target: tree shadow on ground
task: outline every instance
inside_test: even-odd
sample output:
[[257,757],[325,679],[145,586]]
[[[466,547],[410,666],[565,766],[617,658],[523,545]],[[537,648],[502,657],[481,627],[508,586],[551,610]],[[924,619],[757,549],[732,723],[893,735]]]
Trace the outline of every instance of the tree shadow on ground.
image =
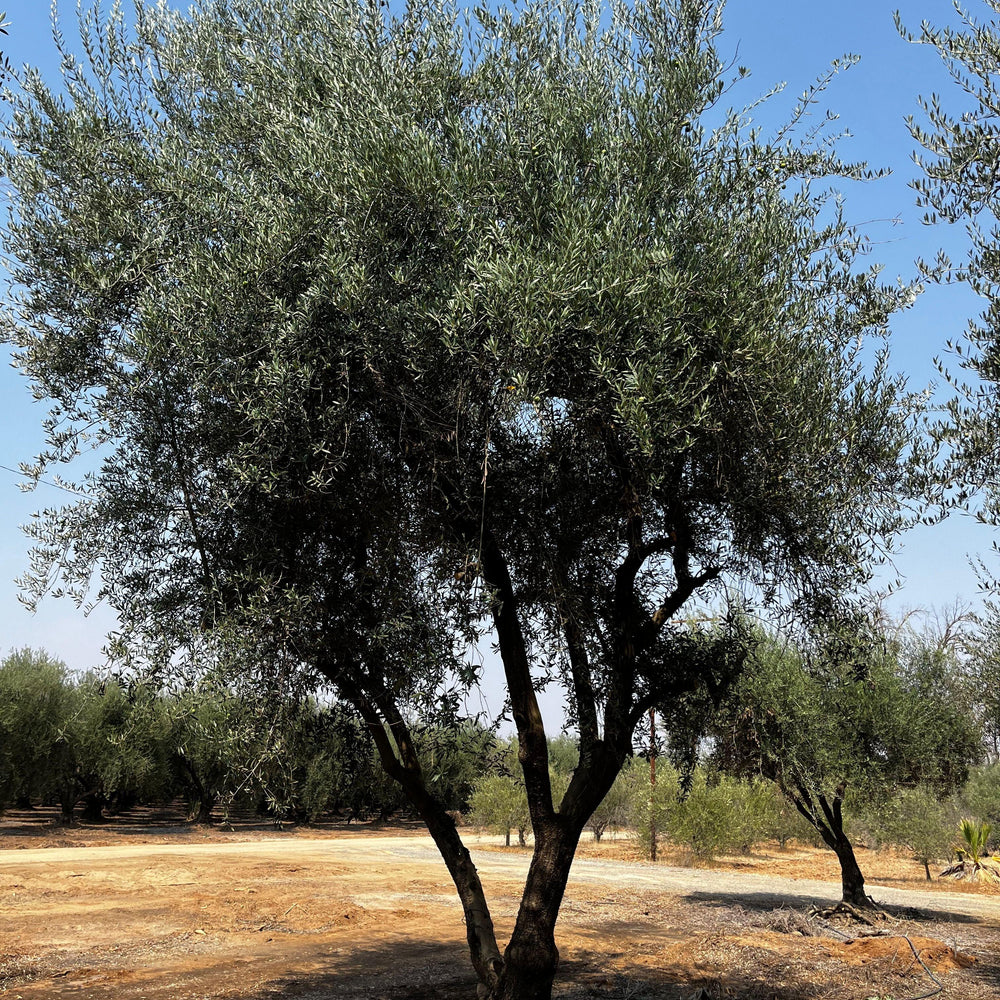
[[[815,1000],[819,996],[840,996],[844,987],[857,987],[851,995],[868,996],[881,989],[883,995],[909,996],[931,985],[919,968],[876,970],[847,967],[833,960],[818,968],[813,961],[790,961],[788,956],[761,955],[721,961],[718,967],[685,973],[641,963],[624,969],[600,950],[590,951],[577,948],[562,961],[553,994],[555,1000],[684,1000],[696,996],[714,1000]],[[303,975],[293,975],[242,994],[230,994],[236,1000],[406,1000],[475,1000],[476,980],[463,947],[436,942],[408,940],[331,955],[328,966]],[[997,967],[963,971],[944,980],[953,995],[975,1000],[988,1000],[996,995]]]
[[[726,907],[739,907],[745,910],[764,912],[782,908],[803,910],[812,905],[824,907],[832,904],[828,897],[791,895],[778,892],[704,891],[698,890],[684,894],[683,898],[687,901],[709,906]],[[916,922],[987,924],[986,918],[944,910],[923,907],[917,908],[880,903],[884,910],[892,916]]]

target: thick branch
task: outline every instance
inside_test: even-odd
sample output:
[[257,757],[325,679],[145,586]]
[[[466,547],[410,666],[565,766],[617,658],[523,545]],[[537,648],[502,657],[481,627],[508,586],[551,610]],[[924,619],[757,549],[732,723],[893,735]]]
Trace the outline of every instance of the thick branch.
[[548,765],[548,752],[543,721],[532,682],[526,642],[517,611],[517,603],[507,564],[491,532],[483,531],[481,561],[484,580],[494,592],[492,614],[519,741],[519,761],[523,771],[532,822],[536,830],[554,815]]
[[599,739],[599,733],[595,691],[593,687],[591,667],[579,628],[575,620],[567,616],[564,627],[576,706],[577,722],[579,729],[581,748],[581,753]]
[[192,492],[186,471],[186,459],[181,449],[177,434],[173,410],[168,412],[167,423],[169,433],[170,447],[174,455],[183,500],[191,531],[201,563],[203,584],[209,592],[212,588],[212,573],[208,555],[208,549],[199,527],[192,498]]
[[636,653],[643,652],[652,646],[662,628],[683,606],[699,587],[718,578],[721,572],[721,567],[710,567],[698,574],[682,576],[679,573],[677,585],[670,595],[662,602],[653,615],[649,616],[638,631],[634,645]]
[[389,724],[394,734],[401,733],[407,749],[398,756],[374,701],[356,684],[344,679],[344,671],[338,671],[341,688],[367,724],[383,766],[387,773],[399,783],[425,823],[451,875],[462,904],[467,927],[467,940],[473,965],[481,982],[491,990],[498,983],[503,964],[492,919],[481,882],[468,850],[462,841],[454,822],[442,805],[427,789],[408,731],[396,706],[382,688],[377,701],[390,718]]
[[662,536],[641,544],[630,544],[629,550],[615,574],[615,605],[617,614],[621,617],[627,617],[633,601],[635,579],[645,562],[653,555],[672,550],[675,543],[673,537]]

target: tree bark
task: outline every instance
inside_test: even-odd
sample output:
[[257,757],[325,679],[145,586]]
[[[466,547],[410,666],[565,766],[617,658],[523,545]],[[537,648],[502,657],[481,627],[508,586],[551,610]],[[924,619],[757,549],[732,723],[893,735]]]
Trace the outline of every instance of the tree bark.
[[202,791],[197,801],[197,810],[192,810],[193,816],[191,822],[197,825],[210,825],[212,821],[211,816],[215,806],[216,800],[215,794],[210,792]]
[[848,838],[841,833],[832,846],[837,855],[841,867],[842,883],[842,901],[856,907],[865,908],[871,908],[873,904],[865,891],[865,880],[856,859],[853,847]]
[[345,684],[341,679],[341,686],[367,723],[381,761],[388,775],[398,782],[428,829],[450,873],[464,910],[468,945],[472,964],[486,992],[494,990],[499,980],[502,961],[489,908],[478,872],[452,818],[444,807],[427,789],[407,726],[393,704],[385,702],[382,706],[393,732],[394,746],[373,703],[357,686]]
[[535,846],[514,931],[504,954],[503,966],[496,988],[488,995],[493,1000],[550,1000],[553,981],[558,967],[559,953],[555,943],[554,930],[580,833],[579,829],[556,817],[535,831]]
[[66,794],[60,794],[59,798],[60,808],[59,826],[70,826],[74,825],[75,819],[75,809],[78,799],[74,792]]

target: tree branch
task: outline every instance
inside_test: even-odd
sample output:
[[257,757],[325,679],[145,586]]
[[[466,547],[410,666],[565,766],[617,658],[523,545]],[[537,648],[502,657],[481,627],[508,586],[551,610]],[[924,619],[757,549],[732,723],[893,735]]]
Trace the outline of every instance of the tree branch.
[[492,533],[485,529],[482,534],[481,559],[483,579],[494,592],[492,615],[507,683],[519,744],[518,756],[524,776],[530,813],[536,831],[554,815],[548,764],[548,751],[543,721],[532,682],[526,642],[517,611],[517,602],[507,564]]

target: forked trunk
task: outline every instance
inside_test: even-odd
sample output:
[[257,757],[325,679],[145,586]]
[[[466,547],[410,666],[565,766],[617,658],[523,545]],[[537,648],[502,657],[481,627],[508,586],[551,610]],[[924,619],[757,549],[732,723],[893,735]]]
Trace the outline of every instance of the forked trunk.
[[812,796],[807,789],[800,786],[793,792],[785,791],[798,810],[819,832],[823,840],[836,854],[841,867],[842,885],[842,902],[857,908],[876,908],[865,891],[865,880],[857,861],[853,847],[844,830],[842,808],[843,804],[844,786],[840,785],[830,800],[823,794]]

